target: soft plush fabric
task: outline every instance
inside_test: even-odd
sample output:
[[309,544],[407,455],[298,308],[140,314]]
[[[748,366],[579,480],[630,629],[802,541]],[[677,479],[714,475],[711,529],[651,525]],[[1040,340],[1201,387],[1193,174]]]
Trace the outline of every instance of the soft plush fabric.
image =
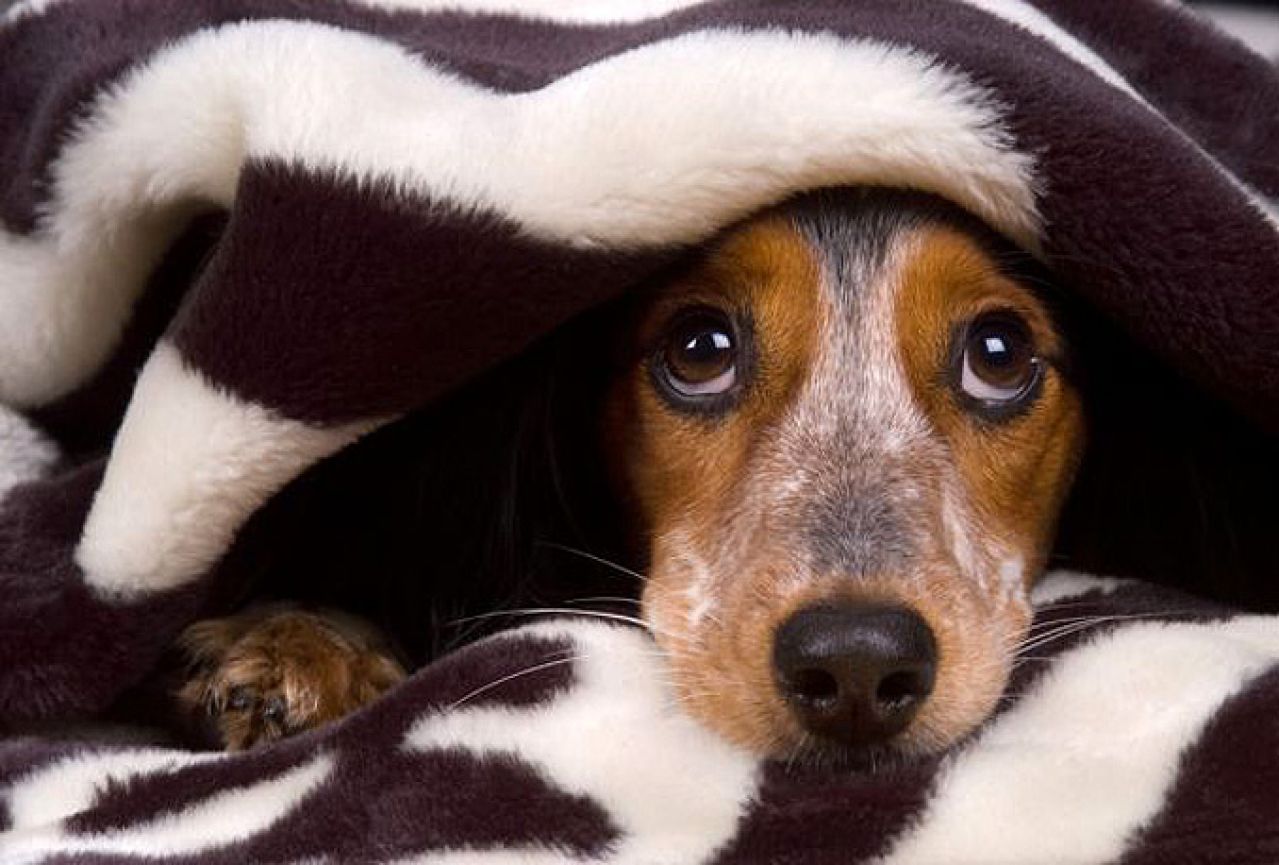
[[434,664],[372,706],[323,731],[243,755],[196,754],[136,745],[19,739],[0,746],[0,782],[6,791],[0,861],[110,863],[380,862],[420,863],[759,863],[1045,865],[1067,863],[1271,863],[1279,854],[1279,619],[1238,614],[1150,586],[1058,573],[1040,586],[1037,631],[1049,640],[1020,667],[1008,699],[985,729],[948,756],[921,762],[887,761],[840,768],[761,762],[722,743],[679,712],[646,637],[639,630],[584,619],[547,622],[496,636]]
[[[1279,79],[1269,62],[1167,0],[599,0],[23,0],[0,11],[0,729],[92,718],[147,674],[171,639],[237,576],[221,565],[246,526],[284,487],[358,440],[462,385],[574,316],[624,292],[733,221],[805,188],[866,183],[928,190],[966,208],[1044,262],[1091,309],[1258,437],[1279,433]],[[431,851],[442,861],[500,861],[483,850],[539,848],[543,860],[690,861],[844,861],[893,849],[899,861],[1113,861],[1130,842],[1134,861],[1267,861],[1276,821],[1257,791],[1274,790],[1274,622],[1230,617],[1210,626],[1135,624],[1038,681],[1052,694],[1005,715],[969,753],[890,776],[761,769],[673,716],[649,725],[661,696],[640,689],[615,706],[592,665],[554,668],[492,695],[492,708],[525,699],[488,721],[474,699],[429,721],[471,688],[575,641],[604,640],[616,669],[646,676],[634,635],[584,628],[512,635],[426,669],[404,690],[332,732],[235,760],[18,740],[4,747],[9,827],[0,851],[69,850],[63,861],[109,861],[117,853],[208,851],[228,861],[386,860]],[[609,711],[622,713],[599,747],[565,729]],[[207,225],[217,242],[183,252],[189,233]],[[1098,609],[1126,611],[1118,593]]]
[[1247,44],[1259,53],[1279,63],[1279,10],[1274,9],[1274,4],[1261,0],[1241,0],[1241,2],[1197,3],[1195,7],[1197,11],[1208,16],[1224,30]]

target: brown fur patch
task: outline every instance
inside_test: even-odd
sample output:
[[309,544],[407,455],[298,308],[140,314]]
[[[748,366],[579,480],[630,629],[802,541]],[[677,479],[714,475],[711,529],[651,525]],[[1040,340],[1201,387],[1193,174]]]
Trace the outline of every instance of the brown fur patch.
[[[1041,571],[1051,544],[1057,516],[1070,484],[1082,445],[1084,427],[1082,405],[1078,394],[1066,383],[1058,367],[1065,349],[1048,312],[1029,290],[1008,278],[975,242],[952,229],[936,229],[920,232],[913,240],[914,252],[905,268],[895,306],[897,334],[906,372],[915,396],[945,440],[979,524],[968,527],[973,531],[1015,538],[1029,577]],[[977,420],[958,403],[951,383],[943,372],[951,363],[951,337],[958,329],[981,314],[1000,310],[1013,311],[1028,323],[1039,355],[1045,360],[1045,372],[1040,393],[1026,412],[1005,421],[993,423]]]
[[[774,215],[752,221],[728,234],[691,272],[664,289],[646,312],[636,337],[641,359],[650,356],[663,328],[679,310],[702,305],[733,312],[751,323],[749,382],[732,412],[712,418],[689,415],[670,406],[654,389],[646,362],[635,365],[624,382],[612,392],[606,416],[606,434],[616,445],[622,487],[635,504],[636,521],[652,541],[653,562],[676,562],[695,551],[726,543],[744,472],[809,375],[826,313],[821,292],[819,266],[805,240],[785,217]],[[655,566],[644,594],[645,615],[666,648],[674,675],[690,708],[732,739],[767,750],[775,741],[759,741],[787,720],[761,708],[756,695],[772,690],[771,668],[760,664],[762,629],[766,648],[770,625],[761,619],[757,629],[747,622],[769,608],[748,604],[723,614],[736,620],[744,644],[736,647],[707,643],[668,624],[693,617],[695,600],[688,591],[689,568]]]
[[223,745],[229,750],[241,750],[326,724],[368,703],[404,678],[405,671],[385,649],[380,635],[364,622],[336,612],[318,614],[278,608],[258,608],[228,618],[198,622],[186,630],[178,643],[191,663],[191,674],[176,694],[181,708],[190,713],[207,713],[213,720]]
[[[751,380],[740,404],[729,416],[712,420],[682,413],[664,402],[651,385],[646,362],[632,366],[622,386],[613,388],[605,413],[605,438],[622,446],[612,448],[621,485],[646,527],[666,524],[672,515],[702,514],[708,517],[728,501],[754,440],[763,435],[799,387],[810,366],[819,327],[818,267],[805,243],[783,218],[769,217],[747,224],[726,236],[692,271],[665,288],[647,309],[634,333],[635,353],[645,359],[655,351],[663,329],[677,312],[698,305],[738,314],[752,323],[751,343],[768,345],[767,353],[753,352]],[[709,531],[709,521],[693,517]]]
[[[961,503],[953,524],[943,519],[943,551],[965,546],[982,562],[982,551],[999,550],[1004,558],[1019,562],[1024,589],[1042,572],[1052,545],[1057,517],[1070,485],[1082,447],[1084,425],[1081,399],[1059,370],[1065,348],[1047,309],[1030,290],[1007,277],[977,242],[952,228],[923,229],[907,240],[912,249],[901,275],[894,306],[895,328],[903,367],[916,402],[922,407],[956,477],[951,482]],[[930,622],[946,672],[916,726],[936,731],[938,740],[980,718],[1003,688],[1011,661],[1011,643],[1027,631],[1031,612],[1023,599],[989,597],[1009,590],[1004,575],[990,574],[985,598],[955,579],[954,564],[943,561],[927,577],[928,590],[908,599]],[[1027,324],[1044,372],[1037,396],[1025,410],[996,422],[978,417],[957,397],[954,367],[963,348],[951,345],[979,315],[1002,311],[1014,313]],[[979,641],[965,630],[979,627],[993,638]],[[983,567],[993,570],[997,567],[987,552]],[[934,508],[948,507],[939,499]]]
[[[889,290],[892,304],[866,303],[854,317],[839,318],[816,251],[782,211],[744,225],[724,238],[691,273],[664,289],[647,313],[639,334],[642,360],[677,309],[702,304],[732,310],[754,322],[755,374],[732,410],[702,418],[673,408],[654,388],[647,363],[637,363],[610,399],[606,429],[619,460],[618,474],[636,506],[651,556],[643,611],[666,655],[682,703],[716,731],[749,749],[777,754],[813,746],[777,692],[771,652],[774,633],[791,614],[807,604],[842,600],[899,604],[919,611],[934,631],[940,659],[936,688],[919,715],[893,746],[908,751],[943,747],[982,721],[1007,681],[1011,644],[1025,634],[1030,614],[1022,585],[1009,587],[1000,571],[1012,561],[1027,584],[1044,562],[1083,435],[1079,398],[1052,365],[1063,349],[1048,313],[1030,291],[1003,275],[979,245],[955,229],[894,230],[892,265],[864,276],[877,284],[849,287],[867,296]],[[856,380],[884,393],[862,395],[860,424],[873,422],[876,410],[917,413],[921,430],[891,431],[883,453],[867,451],[859,470],[890,491],[899,531],[910,533],[909,572],[843,574],[814,566],[803,490],[836,467],[822,461],[837,449],[852,450],[858,427],[802,401],[829,398],[843,385],[831,369],[858,362],[883,371]],[[1028,322],[1048,369],[1035,404],[1016,418],[994,424],[966,412],[952,393],[950,373],[953,335],[976,314],[993,309],[1014,310]],[[881,356],[851,334],[835,342],[853,355],[827,358],[833,327],[894,334],[891,356]],[[818,368],[837,378],[813,387]],[[906,379],[895,393],[894,375]]]
[[[1030,614],[1024,589],[1042,568],[1083,437],[1081,400],[1054,364],[1065,349],[1045,307],[1028,289],[1003,274],[981,245],[956,229],[904,221],[848,223],[891,231],[889,263],[851,267],[851,276],[827,273],[824,258],[783,208],[734,228],[646,304],[628,338],[627,365],[608,393],[601,426],[620,495],[631,508],[637,542],[646,545],[651,569],[643,594],[644,616],[662,647],[681,702],[717,732],[753,750],[777,754],[808,750],[813,744],[778,693],[772,659],[774,633],[794,612],[815,602],[880,602],[910,607],[930,623],[939,653],[936,687],[910,727],[891,744],[899,750],[931,750],[948,744],[978,724],[992,708],[1007,679],[1011,645],[1025,633]],[[196,669],[179,696],[191,709],[212,709],[227,747],[242,748],[327,722],[368,701],[404,675],[369,630],[328,616],[261,611],[192,627],[183,640]],[[1047,367],[1037,398],[1025,411],[996,422],[977,415],[954,394],[952,341],[975,316],[991,310],[1014,311],[1027,322]],[[672,321],[693,307],[718,309],[741,323],[740,388],[724,411],[698,412],[676,404],[655,387],[653,365]],[[892,555],[866,555],[860,567],[814,551],[846,526],[865,543],[898,548]],[[808,510],[815,500],[836,506],[816,523]],[[842,503],[869,503],[881,511],[841,511]],[[278,723],[263,716],[271,702],[281,710]],[[834,287],[824,280],[846,278],[859,284]]]

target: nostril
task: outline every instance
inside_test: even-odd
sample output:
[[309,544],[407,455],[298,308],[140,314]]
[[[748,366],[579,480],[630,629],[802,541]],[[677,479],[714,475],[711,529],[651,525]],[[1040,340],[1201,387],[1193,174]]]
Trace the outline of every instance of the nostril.
[[902,671],[888,674],[879,684],[876,690],[875,697],[881,712],[888,714],[907,710],[927,695],[931,689],[931,682],[928,677],[918,671]]
[[787,689],[791,697],[813,705],[831,704],[838,699],[840,694],[839,680],[831,673],[823,669],[810,668],[795,671],[788,676]]
[[936,645],[930,628],[920,614],[904,607],[851,603],[815,606],[800,610],[780,625],[774,637],[773,661],[778,689],[797,721],[809,732],[853,746],[884,742],[906,729],[932,692],[938,662]]

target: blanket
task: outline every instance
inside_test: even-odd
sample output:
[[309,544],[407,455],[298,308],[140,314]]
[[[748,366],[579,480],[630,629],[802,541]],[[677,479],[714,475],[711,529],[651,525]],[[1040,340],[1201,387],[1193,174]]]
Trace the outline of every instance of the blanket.
[[1006,701],[986,728],[946,757],[839,768],[763,762],[716,739],[678,711],[647,637],[637,629],[583,619],[550,621],[497,635],[446,657],[368,708],[326,729],[243,755],[198,754],[131,743],[28,739],[0,745],[0,782],[6,791],[0,859],[7,863],[568,863],[774,863],[1034,865],[1038,863],[1270,863],[1279,855],[1279,619],[1241,614],[1146,584],[1090,578],[1062,571],[1040,585],[1036,631],[1045,641],[1020,667]]
[[1269,4],[1255,0],[1243,0],[1239,2],[1197,4],[1197,10],[1211,17],[1213,21],[1229,33],[1247,44],[1259,53],[1279,63],[1279,15]]
[[[180,630],[247,577],[233,554],[260,514],[315,470],[522,351],[572,318],[640,284],[732,222],[806,188],[858,184],[924,189],[962,206],[1042,261],[1102,322],[1199,398],[1142,446],[1186,428],[1246,430],[1213,451],[1217,472],[1255,494],[1225,522],[1215,562],[1250,547],[1272,555],[1274,443],[1279,426],[1279,77],[1271,64],[1173,2],[1062,0],[615,0],[606,4],[552,0],[23,0],[0,7],[0,658],[0,731],[95,718],[146,675]],[[989,862],[979,845],[1008,842],[1015,862],[1038,840],[1051,860],[1106,861],[1120,855],[1137,825],[1166,853],[1188,834],[1230,861],[1264,861],[1266,810],[1208,785],[1236,729],[1257,737],[1244,751],[1273,755],[1273,712],[1223,700],[1261,675],[1272,623],[1244,616],[1187,637],[1206,654],[1240,652],[1253,660],[1211,666],[1212,701],[1140,695],[1165,664],[1197,688],[1192,648],[1134,672],[1121,715],[1138,725],[1113,742],[1143,743],[1142,724],[1183,717],[1148,775],[1096,774],[1097,710],[1086,710],[1088,673],[1040,708],[1005,748],[995,725],[976,745],[972,776],[946,764],[908,769],[891,785],[855,773],[810,777],[756,765],[675,720],[645,728],[663,698],[650,688],[619,704],[617,731],[640,737],[648,774],[564,733],[550,784],[529,741],[454,704],[498,667],[599,639],[608,664],[646,676],[631,635],[577,628],[504,637],[427,668],[405,689],[333,731],[234,759],[19,738],[5,746],[7,854],[98,859],[159,852],[275,861],[412,856],[562,858],[692,862],[712,855],[771,861],[877,854],[909,824],[924,838],[899,861],[934,861],[931,850]],[[1043,788],[1078,795],[1096,781],[1098,813],[1058,834],[1082,846],[1066,851],[1047,844],[1052,817],[991,833],[965,809],[984,800],[962,785],[1024,801]],[[516,729],[520,711],[606,716],[593,667],[578,659],[489,706]],[[1105,656],[1117,667],[1164,652],[1157,628]],[[1045,742],[1084,736],[1083,757],[1026,744],[1042,721]],[[1270,765],[1223,773],[1222,784],[1263,787]],[[341,806],[378,795],[387,802],[343,823]],[[1010,765],[1052,763],[1018,787]],[[1190,743],[1209,742],[1197,775]],[[650,803],[688,801],[675,817]],[[654,791],[632,797],[631,771]],[[1125,379],[1089,384],[1134,393]],[[1152,555],[1179,539],[1164,528]],[[1220,721],[1231,733],[1201,740]]]

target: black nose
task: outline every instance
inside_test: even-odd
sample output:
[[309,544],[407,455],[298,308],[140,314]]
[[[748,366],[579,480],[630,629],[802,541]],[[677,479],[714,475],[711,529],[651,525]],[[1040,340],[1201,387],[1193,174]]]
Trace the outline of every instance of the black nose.
[[801,724],[814,735],[849,745],[867,745],[885,741],[906,727],[933,689],[937,656],[934,637],[923,617],[904,607],[850,603],[810,607],[793,614],[776,632],[773,659],[780,692]]

